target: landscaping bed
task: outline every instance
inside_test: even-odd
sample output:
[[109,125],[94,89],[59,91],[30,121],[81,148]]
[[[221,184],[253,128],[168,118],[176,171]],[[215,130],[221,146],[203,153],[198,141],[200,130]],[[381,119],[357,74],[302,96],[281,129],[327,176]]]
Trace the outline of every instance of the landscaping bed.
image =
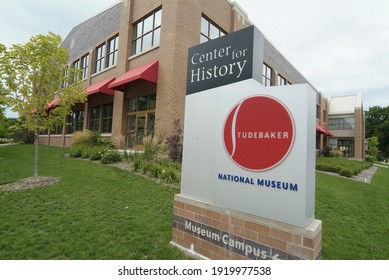
[[366,169],[370,168],[374,163],[364,161],[360,161],[338,157],[318,157],[316,160],[316,170],[335,173],[345,177],[351,177],[357,175]]

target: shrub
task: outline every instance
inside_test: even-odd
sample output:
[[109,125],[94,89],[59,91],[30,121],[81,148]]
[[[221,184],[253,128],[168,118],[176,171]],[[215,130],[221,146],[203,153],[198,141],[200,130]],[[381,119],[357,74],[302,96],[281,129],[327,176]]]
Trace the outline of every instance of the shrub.
[[330,155],[330,153],[332,149],[330,146],[326,146],[326,148],[325,146],[322,152],[322,153],[324,157],[329,157]]
[[121,134],[118,136],[116,136],[115,135],[114,140],[116,147],[121,148],[125,148],[126,139],[125,135]]
[[77,158],[82,156],[83,151],[84,147],[80,145],[74,145],[70,148],[69,155],[72,157]]
[[166,141],[169,158],[173,160],[173,161],[182,162],[183,147],[182,140],[182,135],[183,131],[181,127],[180,121],[181,120],[177,119],[174,122],[174,134],[168,137]]
[[133,163],[132,167],[134,171],[138,172],[141,171],[142,168],[144,164],[144,160],[142,158],[138,158],[134,160]]
[[147,166],[146,174],[150,175],[152,177],[157,178],[161,178],[161,176],[163,172],[164,171],[160,165],[156,164],[151,164]]
[[169,169],[171,170],[162,170],[161,179],[165,180],[168,183],[174,183],[179,182],[179,174],[173,170]]
[[181,164],[173,161],[164,159],[165,160],[153,161],[147,161],[143,156],[139,156],[133,161],[132,168],[135,172],[139,172],[154,178],[160,179],[168,183],[176,183],[180,182]]
[[74,135],[72,137],[73,141],[73,145],[89,145],[90,143],[90,133],[92,133],[88,130],[84,130],[86,131],[78,131],[72,134]]
[[97,132],[86,130],[84,131],[80,131],[73,133],[73,145],[78,145],[91,146],[89,147],[96,146],[103,146],[113,148],[114,146],[111,140],[102,138],[100,134]]
[[165,150],[165,146],[163,142],[163,137],[159,137],[155,135],[154,136],[148,135],[143,138],[144,149],[144,153],[143,156],[145,160],[150,161],[157,161],[163,157],[163,154]]
[[377,161],[377,158],[374,156],[366,156],[365,161],[368,162],[373,163]]
[[95,148],[91,149],[91,153],[90,158],[92,161],[99,160],[101,159],[106,150],[106,148],[104,147],[93,147]]
[[332,157],[341,157],[343,156],[343,152],[339,150],[332,150],[329,152],[329,156]]
[[86,159],[87,159],[91,157],[91,148],[87,147],[86,146],[83,150],[82,148],[81,158]]
[[347,168],[341,168],[339,171],[339,175],[347,177],[352,177],[353,175],[353,171]]
[[33,132],[25,130],[19,130],[14,133],[13,138],[14,142],[21,142],[25,144],[33,144],[35,140],[35,136]]
[[104,164],[109,164],[121,161],[121,157],[119,152],[115,150],[109,150],[103,154],[101,158],[101,162]]

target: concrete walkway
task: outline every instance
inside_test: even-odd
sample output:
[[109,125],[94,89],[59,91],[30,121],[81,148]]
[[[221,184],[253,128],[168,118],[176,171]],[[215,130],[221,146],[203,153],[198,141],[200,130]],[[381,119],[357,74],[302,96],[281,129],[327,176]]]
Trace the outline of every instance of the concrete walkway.
[[0,147],[4,146],[17,145],[16,143],[3,143],[5,144],[0,144]]
[[342,177],[343,178],[350,179],[356,181],[370,184],[373,177],[378,168],[377,166],[373,165],[373,166],[369,168],[364,170],[360,173],[357,175],[353,176],[350,178],[342,176],[336,173],[320,171],[317,172],[320,172],[334,176]]

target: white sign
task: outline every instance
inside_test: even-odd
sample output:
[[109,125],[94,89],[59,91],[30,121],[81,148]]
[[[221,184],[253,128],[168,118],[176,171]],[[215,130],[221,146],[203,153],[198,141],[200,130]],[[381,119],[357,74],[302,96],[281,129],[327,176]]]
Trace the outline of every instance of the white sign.
[[195,93],[186,96],[184,150],[181,195],[220,207],[232,209],[301,227],[305,227],[314,220],[315,194],[315,91],[308,85],[291,85],[279,87],[264,87],[253,78],[239,82]]

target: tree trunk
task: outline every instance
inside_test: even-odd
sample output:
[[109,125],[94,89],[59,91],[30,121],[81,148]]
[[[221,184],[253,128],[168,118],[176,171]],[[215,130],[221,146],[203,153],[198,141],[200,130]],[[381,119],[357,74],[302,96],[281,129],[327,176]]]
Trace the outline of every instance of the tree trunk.
[[38,156],[39,140],[39,131],[37,130],[35,130],[35,139],[34,143],[35,145],[35,149],[34,166],[34,178],[37,179],[38,177]]

